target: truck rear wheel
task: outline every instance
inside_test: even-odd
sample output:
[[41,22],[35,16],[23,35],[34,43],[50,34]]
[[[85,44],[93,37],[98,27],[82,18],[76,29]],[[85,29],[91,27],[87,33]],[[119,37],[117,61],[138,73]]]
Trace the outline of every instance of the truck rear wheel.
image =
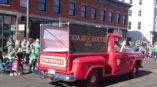
[[100,73],[98,70],[95,69],[91,71],[85,81],[84,86],[85,87],[98,87],[101,80]]
[[138,76],[139,68],[137,63],[135,63],[133,68],[130,74],[130,77],[133,78],[137,77]]

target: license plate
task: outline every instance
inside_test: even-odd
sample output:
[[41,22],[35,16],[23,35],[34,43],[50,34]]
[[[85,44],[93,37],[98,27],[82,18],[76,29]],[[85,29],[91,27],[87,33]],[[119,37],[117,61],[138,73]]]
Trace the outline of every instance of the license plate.
[[53,69],[48,69],[48,74],[55,74],[57,72]]

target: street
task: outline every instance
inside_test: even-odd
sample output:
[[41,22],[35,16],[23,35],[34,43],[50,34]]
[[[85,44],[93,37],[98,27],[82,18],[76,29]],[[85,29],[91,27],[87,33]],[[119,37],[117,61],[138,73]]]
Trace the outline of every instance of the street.
[[[129,78],[128,75],[122,75],[113,77],[103,78],[102,82],[101,83],[101,87],[157,87],[157,59],[144,59],[143,65],[144,65],[143,69],[140,69],[139,77],[132,79]],[[74,87],[78,85],[78,83],[69,83],[57,81],[53,83],[51,81],[49,78],[41,79],[41,78],[38,74],[32,73],[30,74],[26,74],[18,76],[13,76],[11,77],[7,74],[0,74],[0,87]]]

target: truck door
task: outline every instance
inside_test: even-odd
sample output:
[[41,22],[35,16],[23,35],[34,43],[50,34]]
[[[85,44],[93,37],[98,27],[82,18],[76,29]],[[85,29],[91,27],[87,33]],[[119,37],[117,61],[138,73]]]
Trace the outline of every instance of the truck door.
[[128,58],[128,54],[126,53],[121,52],[122,48],[121,50],[122,44],[122,39],[119,37],[115,37],[114,40],[114,48],[115,50],[114,55],[115,61],[116,65],[115,63],[116,69],[116,73],[119,74],[127,73],[129,70],[129,66],[128,61],[129,63]]

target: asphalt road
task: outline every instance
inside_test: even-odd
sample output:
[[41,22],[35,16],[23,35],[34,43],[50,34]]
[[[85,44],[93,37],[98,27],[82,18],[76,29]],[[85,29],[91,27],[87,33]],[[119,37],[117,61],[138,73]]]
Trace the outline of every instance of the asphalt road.
[[[156,60],[150,59],[145,59],[143,63],[144,67],[144,68],[140,70],[140,72],[139,77],[132,79],[131,79],[126,75],[117,76],[113,77],[105,78],[102,80],[101,87],[157,87],[157,58]],[[0,87],[73,87],[78,86],[79,83],[67,83],[59,81],[53,82],[51,82],[51,80],[47,78],[45,79],[41,79],[40,75],[33,73],[29,74],[25,73],[27,74],[16,76],[11,77],[7,74],[0,74]]]

